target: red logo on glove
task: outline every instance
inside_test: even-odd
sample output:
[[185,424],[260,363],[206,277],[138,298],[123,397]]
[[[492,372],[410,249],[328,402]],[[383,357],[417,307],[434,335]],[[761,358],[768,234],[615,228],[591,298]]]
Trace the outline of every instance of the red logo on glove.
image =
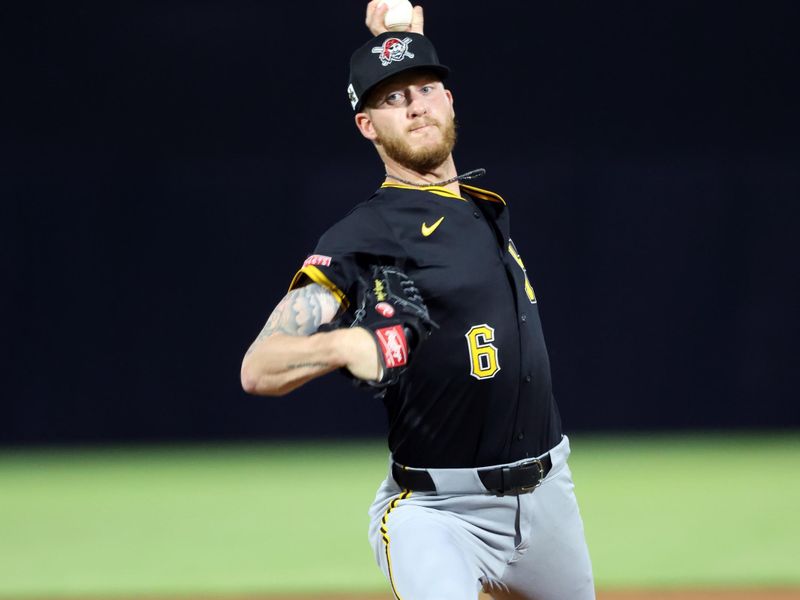
[[375,330],[376,335],[383,355],[386,368],[393,368],[407,364],[408,360],[408,350],[407,341],[401,324],[390,327]]
[[384,317],[390,318],[395,315],[395,310],[393,306],[386,302],[380,302],[375,306],[375,310]]

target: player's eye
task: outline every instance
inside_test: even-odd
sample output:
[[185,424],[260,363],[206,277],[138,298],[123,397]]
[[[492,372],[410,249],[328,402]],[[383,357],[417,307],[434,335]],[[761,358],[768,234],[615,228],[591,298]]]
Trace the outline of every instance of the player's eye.
[[425,85],[420,88],[420,91],[424,94],[428,94],[434,91],[434,89],[435,89],[433,85]]
[[384,101],[386,103],[393,106],[400,104],[405,100],[405,95],[401,92],[394,92],[387,95]]

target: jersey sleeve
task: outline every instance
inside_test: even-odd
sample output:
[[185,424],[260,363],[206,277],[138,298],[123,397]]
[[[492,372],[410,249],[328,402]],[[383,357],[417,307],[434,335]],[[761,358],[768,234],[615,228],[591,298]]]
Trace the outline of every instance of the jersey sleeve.
[[290,291],[304,285],[309,281],[322,285],[331,291],[346,309],[350,303],[349,296],[353,291],[361,273],[371,264],[384,264],[402,256],[402,250],[387,225],[369,205],[360,205],[323,234],[311,255],[307,257],[289,286]]

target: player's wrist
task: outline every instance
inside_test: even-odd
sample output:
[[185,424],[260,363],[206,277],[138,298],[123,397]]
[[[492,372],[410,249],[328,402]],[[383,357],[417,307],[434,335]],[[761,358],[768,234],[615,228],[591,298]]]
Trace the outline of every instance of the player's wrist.
[[328,334],[335,336],[333,340],[338,366],[345,368],[356,378],[368,381],[378,381],[382,373],[378,352],[378,345],[373,334],[364,327],[357,326],[355,327],[339,329]]

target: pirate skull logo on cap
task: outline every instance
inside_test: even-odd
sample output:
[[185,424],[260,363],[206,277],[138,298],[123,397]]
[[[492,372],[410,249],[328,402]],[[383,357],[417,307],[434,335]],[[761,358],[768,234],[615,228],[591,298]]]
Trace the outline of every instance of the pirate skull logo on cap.
[[413,59],[415,55],[408,51],[408,46],[413,40],[408,37],[401,39],[392,37],[385,40],[381,46],[375,47],[371,50],[373,54],[378,54],[381,63],[384,67],[389,65],[393,62],[398,62],[407,57]]

